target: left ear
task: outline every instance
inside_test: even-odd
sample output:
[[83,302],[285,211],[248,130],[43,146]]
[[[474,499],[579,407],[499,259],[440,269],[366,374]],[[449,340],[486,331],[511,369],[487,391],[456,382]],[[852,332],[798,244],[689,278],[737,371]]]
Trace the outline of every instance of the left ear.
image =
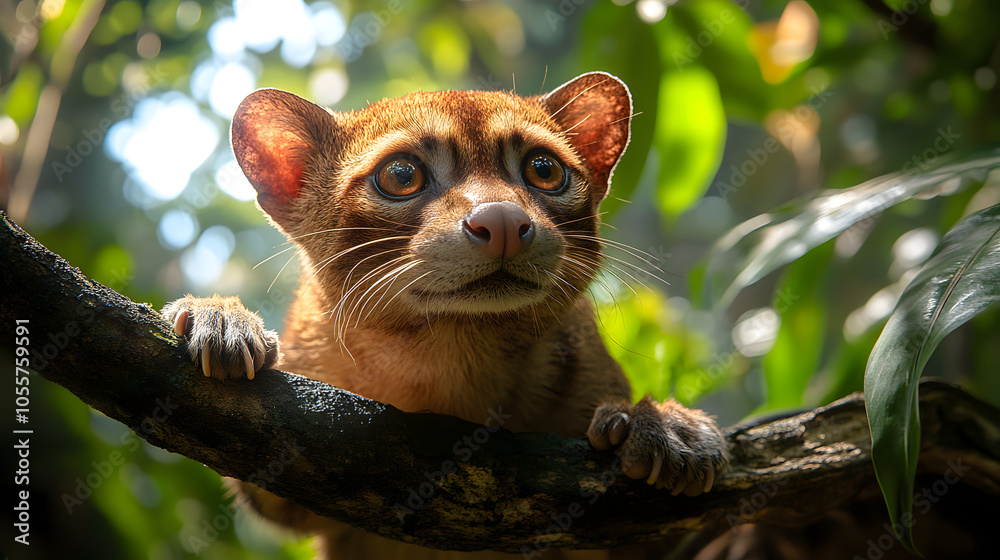
[[550,112],[552,118],[566,133],[571,144],[583,158],[594,177],[595,187],[599,189],[599,199],[603,200],[609,191],[613,171],[625,150],[630,138],[630,120],[632,113],[632,98],[627,86],[615,76],[604,72],[591,72],[580,76],[564,84],[544,97],[543,102]]

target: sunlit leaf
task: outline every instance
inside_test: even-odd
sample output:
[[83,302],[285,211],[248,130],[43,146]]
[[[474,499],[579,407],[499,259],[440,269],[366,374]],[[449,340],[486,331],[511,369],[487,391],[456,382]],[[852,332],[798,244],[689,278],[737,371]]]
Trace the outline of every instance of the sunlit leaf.
[[98,281],[113,288],[120,288],[127,285],[133,274],[134,264],[130,255],[123,247],[116,245],[108,245],[99,250],[95,256],[90,268],[93,278]]
[[44,79],[43,74],[37,65],[28,62],[20,69],[18,74],[8,88],[1,93],[0,98],[4,108],[4,113],[13,119],[21,127],[26,129],[35,113]]
[[[46,58],[50,58],[77,17],[94,10],[101,10],[101,5],[94,2],[82,1],[78,2],[66,2],[60,3],[52,2],[54,8],[61,5],[61,10],[54,9],[48,14],[48,18],[43,20],[44,24],[39,29],[39,42],[36,48],[36,52],[44,53]],[[55,59],[51,59],[54,64]]]
[[470,49],[470,42],[467,34],[460,26],[447,18],[443,17],[424,26],[419,33],[418,42],[422,51],[428,54],[435,70],[439,76],[453,79],[468,72]]
[[656,131],[654,145],[659,155],[659,171],[657,179],[657,197],[661,211],[668,216],[676,216],[700,200],[719,167],[726,137],[726,120],[717,83],[713,75],[700,66],[692,66],[681,72],[667,72],[663,74],[660,89]]
[[[632,383],[633,392],[640,398],[647,394],[662,394],[666,386],[660,361],[656,359],[654,346],[664,338],[658,319],[663,303],[658,294],[644,291],[639,298],[627,293],[618,296],[614,302],[600,306],[598,316],[598,329],[610,354],[620,364]],[[572,346],[576,341],[583,342],[588,334],[584,326],[571,331],[568,344]]]
[[631,136],[629,146],[621,161],[615,169],[610,193],[600,207],[609,217],[628,200],[638,184],[647,162],[657,117],[657,106],[660,83],[661,66],[656,39],[651,26],[639,20],[633,6],[618,6],[609,2],[602,2],[595,5],[587,14],[582,27],[582,35],[589,38],[582,42],[579,57],[581,71],[603,70],[611,72],[627,83],[633,98],[633,110],[636,114],[631,123]]
[[754,26],[752,18],[737,5],[729,0],[701,0],[697,2],[682,2],[670,7],[667,18],[659,24],[664,64],[671,70],[682,71],[694,65],[707,69],[716,77],[726,113],[729,117],[762,120],[771,109],[791,103],[782,93],[788,88],[771,86],[763,81],[758,63],[748,48],[748,38]]
[[883,492],[894,527],[903,529],[903,534],[896,534],[908,548],[913,549],[911,524],[904,522],[911,515],[913,487],[919,450],[920,434],[917,382],[928,359],[941,340],[949,333],[1000,299],[1000,204],[969,216],[957,224],[944,238],[936,251],[905,290],[870,356],[865,377],[865,394],[872,437],[872,456],[878,480]]
[[917,195],[927,196],[953,194],[973,183],[982,182],[990,170],[1000,167],[1000,145],[992,145],[921,174],[896,173],[877,178],[852,188],[839,190],[823,190],[808,198],[773,212],[758,216],[735,227],[718,241],[709,257],[703,293],[708,303],[723,307],[728,306],[740,291],[779,267],[800,257],[813,248],[835,237],[854,224],[874,217],[892,206]]
[[[710,355],[711,343],[706,336],[686,324],[682,311],[672,308],[662,294],[649,290],[638,290],[637,295],[629,292],[617,295],[615,302],[600,305],[598,316],[598,329],[610,354],[622,367],[631,382],[633,399],[637,400],[649,394],[660,401],[673,396],[685,404],[692,404],[700,397],[728,379],[734,358],[730,353],[724,356]],[[581,336],[587,334],[586,327],[571,329],[567,345],[584,340]]]

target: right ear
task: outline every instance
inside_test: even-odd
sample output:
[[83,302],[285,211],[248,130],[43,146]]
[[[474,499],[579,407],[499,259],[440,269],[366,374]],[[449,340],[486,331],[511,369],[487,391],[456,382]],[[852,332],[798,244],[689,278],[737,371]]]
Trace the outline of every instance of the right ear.
[[249,94],[240,104],[233,118],[231,130],[231,140],[235,156],[246,177],[258,193],[259,206],[280,223],[287,212],[289,204],[300,195],[305,167],[331,125],[332,116],[329,111],[293,94],[275,89],[260,89]]
[[591,72],[577,77],[543,97],[552,119],[569,135],[569,141],[583,158],[593,174],[599,200],[603,200],[608,194],[612,174],[630,140],[630,122],[632,115],[632,98],[627,86],[616,77],[604,72]]

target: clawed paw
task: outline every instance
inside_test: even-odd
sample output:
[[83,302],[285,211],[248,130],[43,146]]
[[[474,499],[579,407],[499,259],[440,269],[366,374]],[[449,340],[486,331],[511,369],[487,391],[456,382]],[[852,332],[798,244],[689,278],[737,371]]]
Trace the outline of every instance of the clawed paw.
[[698,495],[711,489],[717,477],[727,465],[726,444],[714,421],[701,411],[688,409],[672,400],[660,404],[647,397],[635,405],[624,404],[606,405],[597,409],[588,432],[589,441],[598,450],[618,448],[625,474],[634,479],[644,479],[650,484],[669,489],[674,496],[683,493],[690,496]]
[[188,351],[193,361],[200,364],[205,376],[223,380],[245,377],[253,379],[257,371],[273,366],[277,361],[279,354],[279,340],[276,332],[265,329],[261,318],[244,307],[238,297],[222,297],[217,295],[209,298],[184,297],[167,304],[162,311],[163,316],[173,323],[175,334],[186,339]]

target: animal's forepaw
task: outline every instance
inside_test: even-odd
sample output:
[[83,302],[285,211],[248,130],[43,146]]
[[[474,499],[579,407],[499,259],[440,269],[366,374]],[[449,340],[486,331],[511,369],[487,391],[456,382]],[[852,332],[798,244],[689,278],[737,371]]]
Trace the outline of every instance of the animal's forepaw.
[[277,362],[279,355],[279,340],[276,332],[265,329],[261,318],[244,307],[238,297],[222,297],[217,295],[210,298],[183,297],[166,305],[161,314],[174,325],[175,334],[186,338],[188,351],[193,361],[200,364],[205,376],[223,380],[245,377],[252,379],[258,370],[271,367]]
[[701,411],[688,409],[673,400],[658,403],[647,397],[635,405],[625,404],[604,405],[597,409],[588,432],[589,441],[598,451],[618,447],[625,475],[635,479],[644,479],[660,488],[668,488],[674,496],[683,492],[691,496],[711,490],[717,475],[727,466],[726,443],[714,421]]

